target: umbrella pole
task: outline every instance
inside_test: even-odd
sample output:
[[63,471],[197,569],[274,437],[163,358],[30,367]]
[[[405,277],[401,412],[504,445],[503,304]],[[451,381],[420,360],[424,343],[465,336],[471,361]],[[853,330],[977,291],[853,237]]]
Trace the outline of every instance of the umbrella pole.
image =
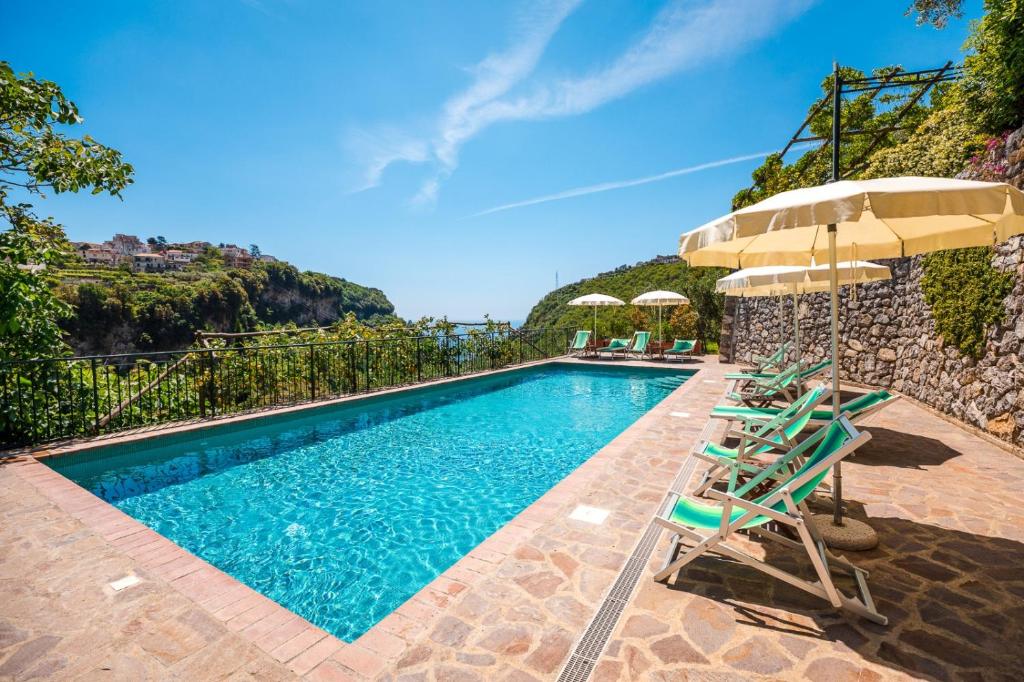
[[663,344],[662,331],[662,306],[659,302],[658,309],[659,315],[658,319],[659,337],[659,347]]
[[[795,285],[793,285],[792,298],[793,306],[794,328],[795,361],[799,366],[802,362],[802,356],[799,321],[799,308]],[[802,395],[803,391],[803,383],[799,382],[797,387],[798,395]]]
[[594,339],[595,349],[598,344],[597,325],[597,305],[592,306],[593,310],[593,315]]
[[[828,230],[831,325],[832,383],[832,404],[833,418],[837,420],[840,415],[841,393],[839,373],[838,304],[838,276],[836,247],[837,229],[836,224],[829,224]],[[842,500],[842,486],[841,463],[837,461],[833,468],[833,523],[840,527],[843,523]]]

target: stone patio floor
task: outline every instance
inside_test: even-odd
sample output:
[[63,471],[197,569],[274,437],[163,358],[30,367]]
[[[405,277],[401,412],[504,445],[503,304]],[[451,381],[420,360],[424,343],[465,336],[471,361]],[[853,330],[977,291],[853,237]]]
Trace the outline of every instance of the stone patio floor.
[[[345,645],[267,601],[182,550],[167,560],[132,550],[146,531],[114,516],[35,461],[0,466],[0,679],[264,679],[527,680],[555,678],[705,426],[707,411],[720,400],[728,367],[706,359],[695,376],[551,491],[356,642]],[[852,680],[900,679],[1019,679],[1024,638],[1024,515],[1017,504],[1024,494],[1023,460],[902,400],[864,424],[874,437],[843,470],[851,515],[869,518],[882,537],[879,549],[848,555],[852,562],[869,569],[872,592],[890,626],[882,627],[829,611],[827,605],[745,567],[712,558],[701,559],[666,586],[643,576],[591,678],[596,680],[773,679]],[[611,512],[600,526],[568,518],[580,503]],[[749,550],[796,569],[798,555],[750,542]],[[107,583],[132,573],[143,581],[117,593]],[[666,532],[650,566],[659,564],[668,539]]]

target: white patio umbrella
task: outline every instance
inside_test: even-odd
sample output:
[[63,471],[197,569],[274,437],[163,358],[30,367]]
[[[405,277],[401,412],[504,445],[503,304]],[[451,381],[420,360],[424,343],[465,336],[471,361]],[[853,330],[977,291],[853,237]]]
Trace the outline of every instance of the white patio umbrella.
[[[1024,232],[1024,193],[1008,184],[926,177],[900,177],[867,180],[845,181],[784,192],[720,218],[681,236],[679,253],[692,265],[708,265],[738,268],[766,265],[808,265],[815,261],[830,264],[833,412],[837,417],[841,400],[838,367],[838,260],[876,259],[915,255],[939,250],[990,245]],[[834,525],[842,526],[840,466],[834,466]]]
[[593,307],[594,317],[594,327],[593,331],[595,343],[597,339],[597,308],[605,306],[618,306],[625,305],[625,302],[617,298],[599,293],[595,293],[578,297],[568,302],[569,306],[588,306]]
[[[764,266],[741,269],[716,281],[716,291],[728,296],[751,297],[780,296],[780,342],[783,328],[782,297],[789,294],[792,298],[793,308],[795,356],[798,363],[801,358],[801,346],[799,326],[798,296],[802,294],[828,291],[830,286],[828,265],[812,266]],[[892,279],[889,267],[865,261],[848,261],[837,264],[839,286],[860,284]]]
[[686,305],[690,303],[689,299],[685,296],[674,292],[662,290],[655,290],[639,295],[631,300],[631,304],[642,306],[658,306],[659,347],[662,343],[662,331],[661,327],[662,319],[662,306],[667,305],[671,306]]

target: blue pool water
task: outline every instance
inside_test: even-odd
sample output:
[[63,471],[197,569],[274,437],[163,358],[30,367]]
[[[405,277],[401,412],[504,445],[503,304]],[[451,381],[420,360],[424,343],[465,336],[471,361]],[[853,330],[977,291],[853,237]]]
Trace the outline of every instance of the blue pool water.
[[49,460],[55,469],[173,541],[343,640],[351,642],[570,473],[686,379],[688,373],[628,368],[583,368],[565,365],[550,365],[388,397],[373,398],[348,406],[319,409],[300,416],[269,418],[254,425],[232,425]]

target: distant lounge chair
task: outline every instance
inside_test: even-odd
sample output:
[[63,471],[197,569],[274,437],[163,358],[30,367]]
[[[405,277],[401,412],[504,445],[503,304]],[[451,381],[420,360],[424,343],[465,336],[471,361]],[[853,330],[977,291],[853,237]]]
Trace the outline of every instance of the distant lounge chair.
[[[713,489],[708,491],[708,496],[721,502],[722,506],[704,504],[675,494],[663,515],[656,516],[654,521],[674,534],[665,565],[653,578],[662,582],[705,553],[713,552],[756,569],[827,601],[835,608],[842,608],[881,625],[887,625],[887,618],[877,611],[866,582],[867,572],[832,554],[825,546],[805,502],[833,466],[869,440],[870,434],[858,431],[844,416],[818,431],[731,494]],[[729,538],[742,530],[796,549],[803,549],[817,577],[817,581],[810,582],[728,544]],[[833,581],[831,564],[853,576],[858,595],[851,598],[839,590]],[[789,526],[799,542],[767,529],[772,522]],[[744,497],[763,485],[772,485],[768,492],[753,499]],[[799,458],[804,461],[790,476],[784,472]],[[695,544],[690,548],[681,543],[683,537]]]
[[621,353],[624,355],[630,344],[631,339],[619,338],[612,338],[607,346],[596,349],[596,354],[609,353],[614,357],[615,353]]
[[747,364],[754,365],[754,372],[764,372],[774,368],[779,369],[785,361],[788,352],[792,345],[792,341],[786,341],[775,352],[768,356],[764,356],[754,355]]
[[692,356],[696,347],[697,340],[684,340],[676,339],[672,347],[663,351],[666,358],[677,357],[682,361],[683,356]]
[[638,331],[634,333],[630,347],[626,351],[626,355],[636,355],[642,358],[650,355],[647,350],[652,333],[645,331]]
[[797,445],[797,437],[807,426],[815,409],[830,395],[825,385],[820,385],[804,394],[789,406],[780,410],[776,416],[768,420],[744,424],[740,429],[728,428],[722,442],[729,438],[739,438],[737,447],[728,447],[708,441],[700,442],[691,454],[714,465],[705,472],[704,477],[695,494],[700,495],[727,475],[730,476],[728,491],[734,490],[741,474],[758,474],[762,468],[748,461],[751,457],[776,452],[787,452]]
[[[840,406],[840,413],[847,413],[851,422],[855,424],[878,412],[899,399],[899,395],[891,393],[886,390],[877,390],[853,398]],[[732,422],[737,421],[746,423],[763,422],[773,419],[785,408],[737,406],[717,406],[709,413],[712,418],[722,419]],[[832,408],[818,408],[811,411],[809,425],[822,425],[832,420],[833,416]]]
[[741,382],[736,380],[727,395],[730,400],[750,406],[766,407],[776,400],[781,400],[787,403],[792,403],[795,399],[799,372],[796,365],[776,375],[771,375],[764,377],[753,376]]
[[567,354],[578,356],[585,354],[591,333],[589,330],[581,330],[576,332],[576,335],[567,350]]

